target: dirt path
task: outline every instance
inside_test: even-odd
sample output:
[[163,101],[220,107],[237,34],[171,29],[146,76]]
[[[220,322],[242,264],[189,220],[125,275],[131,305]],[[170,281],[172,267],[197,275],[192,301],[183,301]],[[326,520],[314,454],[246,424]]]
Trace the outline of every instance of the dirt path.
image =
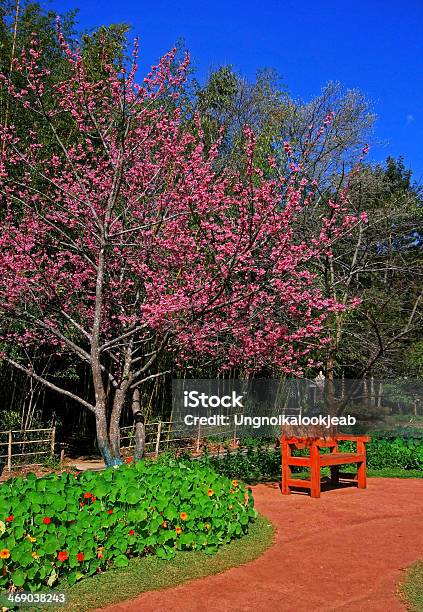
[[277,485],[260,485],[253,488],[258,510],[274,522],[277,527],[276,543],[267,552],[254,562],[202,580],[189,582],[171,589],[148,592],[133,600],[107,608],[111,611],[176,612],[216,611],[233,612],[256,610],[263,612],[286,611],[394,612],[406,609],[396,594],[397,585],[403,576],[403,570],[416,560],[423,557],[423,480],[369,479],[367,491],[358,491],[352,488],[327,491],[317,500],[301,495],[281,496]]

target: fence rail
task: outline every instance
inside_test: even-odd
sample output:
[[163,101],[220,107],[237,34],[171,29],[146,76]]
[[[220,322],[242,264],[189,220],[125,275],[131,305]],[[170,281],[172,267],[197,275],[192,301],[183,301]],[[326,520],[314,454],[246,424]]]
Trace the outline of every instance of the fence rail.
[[[184,450],[190,450],[196,452],[200,452],[203,437],[200,425],[194,433],[190,436],[184,435],[186,431],[186,427],[181,431],[182,422],[164,421],[159,421],[146,423],[145,428],[145,453],[157,456],[162,452],[177,447]],[[135,448],[135,426],[120,427],[120,440],[122,449],[130,449]],[[220,438],[231,441],[236,445],[237,437],[236,426],[224,428],[219,428],[217,435]]]
[[4,464],[6,471],[11,472],[12,468],[17,466],[21,467],[29,465],[36,465],[36,461],[26,462],[24,458],[29,457],[36,459],[39,456],[54,455],[56,439],[56,427],[51,428],[22,430],[14,430],[0,431],[0,466]]

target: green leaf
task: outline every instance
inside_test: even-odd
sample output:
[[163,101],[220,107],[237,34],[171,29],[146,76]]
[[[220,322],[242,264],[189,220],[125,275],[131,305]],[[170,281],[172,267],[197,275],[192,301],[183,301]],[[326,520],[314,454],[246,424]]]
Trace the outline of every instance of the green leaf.
[[22,587],[25,583],[26,577],[26,573],[21,570],[22,569],[17,569],[12,573],[11,578],[14,585],[14,586],[18,587]]
[[118,555],[114,560],[114,565],[117,567],[125,567],[127,566],[129,562],[127,557],[124,555]]

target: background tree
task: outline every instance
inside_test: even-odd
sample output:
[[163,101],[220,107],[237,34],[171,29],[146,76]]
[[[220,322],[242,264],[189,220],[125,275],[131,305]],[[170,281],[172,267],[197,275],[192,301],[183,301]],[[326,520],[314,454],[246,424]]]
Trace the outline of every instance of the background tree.
[[411,180],[411,172],[405,169],[402,159],[396,160],[389,158],[384,166],[362,166],[352,179],[349,194],[351,207],[357,215],[366,210],[369,222],[359,226],[335,245],[332,258],[327,258],[322,268],[327,294],[345,304],[352,296],[360,297],[360,304],[351,313],[339,313],[330,318],[332,341],[327,355],[326,372],[329,377],[359,378],[371,374],[379,378],[417,375],[418,370],[412,368],[407,356],[421,342],[422,318],[423,255],[422,248],[422,208],[421,191]]
[[[308,102],[294,99],[289,93],[281,77],[276,71],[269,69],[259,71],[254,82],[250,82],[227,65],[212,72],[203,88],[194,83],[193,107],[200,111],[207,141],[209,145],[217,140],[221,126],[225,127],[225,135],[218,159],[219,168],[229,166],[240,169],[242,162],[239,145],[242,140],[242,128],[246,123],[251,126],[257,139],[257,160],[264,171],[269,171],[268,158],[275,155],[279,170],[282,175],[287,172],[290,163],[302,161],[304,174],[311,180],[316,179],[321,187],[329,185],[333,177],[342,173],[344,177],[355,164],[372,133],[375,116],[371,109],[371,105],[362,93],[356,90],[345,90],[340,83],[329,82],[319,95]],[[310,146],[313,136],[320,128],[322,136],[317,144]],[[333,113],[333,120],[324,124],[329,113]]]

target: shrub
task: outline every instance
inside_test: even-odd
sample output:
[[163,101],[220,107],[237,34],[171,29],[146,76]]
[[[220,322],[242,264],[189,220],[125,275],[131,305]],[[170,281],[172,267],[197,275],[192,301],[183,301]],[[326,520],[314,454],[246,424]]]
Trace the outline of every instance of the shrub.
[[222,458],[212,457],[208,459],[210,466],[217,472],[229,478],[238,478],[249,481],[255,481],[277,477],[280,477],[281,469],[281,456],[280,452],[273,449],[263,448],[249,448],[245,451],[240,449],[232,453],[226,454]]
[[81,578],[109,568],[127,566],[130,556],[154,554],[163,559],[170,559],[177,550],[203,550],[207,553],[214,553],[219,546],[247,532],[249,523],[256,516],[251,492],[242,485],[228,479],[195,462],[167,459],[155,462],[145,461],[97,472],[54,474],[38,479],[32,474],[25,478],[11,479],[0,486],[0,563],[3,567],[0,577],[0,588],[16,587],[37,590],[46,585],[51,586],[62,576],[66,576],[71,585]]
[[[279,479],[281,475],[281,455],[280,450],[269,447],[248,445],[245,449],[241,448],[235,452],[219,457],[208,457],[203,461],[217,472],[229,478],[239,478],[247,482],[270,479]],[[367,466],[373,469],[396,468],[407,470],[423,470],[423,439],[418,436],[401,437],[385,434],[371,434],[371,442],[367,444]],[[356,449],[355,443],[349,442],[342,442],[339,446],[340,451],[348,452]],[[305,468],[299,467],[293,467],[292,472],[301,472]],[[294,454],[307,454],[307,450],[294,451]],[[265,439],[260,442],[265,445]],[[320,452],[325,452],[323,448]]]
[[[400,468],[406,470],[423,470],[423,441],[421,438],[405,437],[390,437],[383,435],[373,435],[370,443],[367,444],[367,466],[374,469],[393,468]],[[346,443],[340,446],[340,451],[348,451],[354,448],[354,443]]]

